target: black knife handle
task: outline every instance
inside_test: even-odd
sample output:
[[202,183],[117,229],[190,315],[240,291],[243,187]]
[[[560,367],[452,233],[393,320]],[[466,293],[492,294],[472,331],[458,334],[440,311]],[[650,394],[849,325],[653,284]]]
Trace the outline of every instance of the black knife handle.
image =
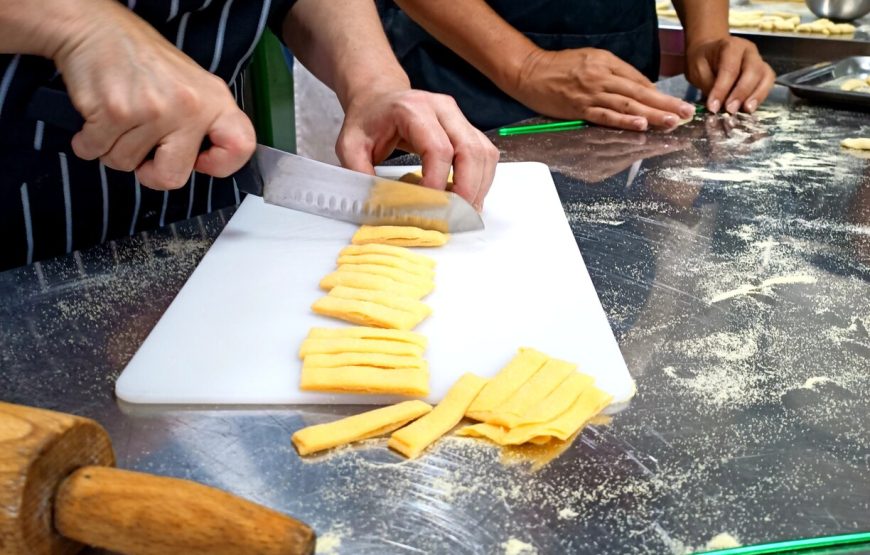
[[[34,120],[40,120],[50,125],[75,133],[79,132],[85,123],[84,119],[74,106],[66,91],[43,86],[37,89],[31,99],[26,109],[27,117]],[[236,174],[236,183],[240,191],[259,196],[263,196],[263,184],[259,173],[255,171],[249,161]],[[208,150],[213,145],[207,135],[200,146],[200,153]],[[148,153],[145,160],[153,160],[156,151],[156,147]]]

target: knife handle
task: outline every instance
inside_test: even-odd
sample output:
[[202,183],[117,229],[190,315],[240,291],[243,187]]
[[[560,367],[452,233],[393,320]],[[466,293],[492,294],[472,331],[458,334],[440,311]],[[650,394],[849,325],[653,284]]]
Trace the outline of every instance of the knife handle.
[[[26,109],[27,117],[34,120],[40,120],[50,125],[75,133],[79,132],[83,127],[85,120],[73,105],[70,97],[66,91],[43,86],[36,90]],[[234,175],[237,176],[236,183],[241,192],[263,196],[263,182],[258,172],[248,162]],[[205,136],[200,146],[199,152],[207,151],[212,145],[210,138]],[[156,151],[156,147],[146,155],[145,160],[153,160]]]

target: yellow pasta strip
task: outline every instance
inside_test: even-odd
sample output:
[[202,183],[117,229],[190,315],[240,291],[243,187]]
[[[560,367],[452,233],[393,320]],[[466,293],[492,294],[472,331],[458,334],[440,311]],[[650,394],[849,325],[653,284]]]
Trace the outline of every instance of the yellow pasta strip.
[[421,334],[409,331],[357,326],[333,328],[313,328],[309,331],[308,338],[346,338],[377,339],[409,343],[415,344],[425,349],[428,343],[427,338]]
[[373,264],[391,267],[405,271],[425,278],[434,279],[434,271],[431,267],[400,257],[383,254],[359,254],[357,255],[340,255],[337,260],[337,265],[350,264]]
[[352,288],[344,286],[336,286],[329,292],[329,296],[344,299],[372,302],[397,310],[414,314],[422,320],[430,315],[432,311],[430,307],[417,299],[383,291],[360,289]]
[[426,403],[418,400],[400,403],[366,412],[329,423],[310,426],[297,431],[292,435],[292,440],[300,455],[306,455],[311,453],[388,433],[417,418],[431,411],[432,407]]
[[356,245],[374,243],[398,246],[435,247],[445,245],[450,235],[434,230],[426,230],[412,226],[373,226],[363,225],[353,236],[352,243]]
[[396,368],[414,368],[426,370],[428,367],[426,362],[423,358],[418,356],[396,355],[376,353],[360,353],[350,352],[348,353],[324,354],[312,354],[304,357],[303,368],[332,368],[349,366],[374,367],[387,369]]
[[355,324],[403,330],[411,330],[424,319],[420,315],[387,307],[380,304],[366,301],[343,299],[330,296],[319,298],[312,306],[312,310],[316,313],[340,319]]
[[461,421],[467,408],[485,385],[488,380],[467,372],[451,388],[445,397],[435,408],[431,413],[409,425],[393,433],[387,445],[409,458],[415,458],[427,447],[449,431]]
[[359,353],[377,353],[399,355],[407,355],[421,357],[424,352],[424,348],[418,345],[401,341],[378,339],[367,339],[348,337],[338,337],[336,338],[307,338],[300,347],[299,357],[303,358],[308,355],[319,354],[331,354],[352,352]]
[[344,248],[340,251],[339,256],[345,256],[375,254],[391,256],[399,258],[424,266],[434,269],[436,265],[436,261],[430,257],[413,251],[404,247],[372,243],[364,245],[350,245]]
[[354,288],[363,289],[386,291],[417,299],[421,299],[431,292],[433,285],[426,288],[416,285],[401,283],[384,276],[365,273],[336,270],[322,279],[319,285],[324,290],[328,291],[337,286],[346,286]]
[[369,202],[377,203],[386,207],[419,207],[423,208],[430,207],[446,206],[451,201],[445,191],[424,187],[408,187],[408,183],[384,182],[379,182],[373,188],[370,195]]
[[393,267],[376,264],[342,264],[338,266],[337,271],[363,273],[383,276],[398,282],[423,288],[428,287],[434,287],[433,278],[427,277],[412,273],[408,271]]
[[466,415],[477,420],[484,420],[491,412],[505,401],[527,381],[535,373],[541,368],[548,359],[547,355],[530,348],[521,348],[518,353],[484,388],[469,408]]
[[557,359],[549,359],[533,376],[506,400],[497,407],[484,421],[488,423],[510,428],[517,426],[520,422],[523,414],[536,405],[550,394],[576,370],[576,364]]
[[505,445],[505,438],[508,432],[506,428],[485,423],[480,423],[460,428],[456,431],[456,435],[469,437],[486,438],[500,445]]
[[387,394],[392,394],[423,397],[429,395],[429,373],[421,368],[404,368],[390,369],[361,366],[347,366],[349,367],[327,368],[303,367],[301,374],[300,387],[303,391],[313,391],[343,393]]
[[514,426],[541,423],[551,421],[567,411],[584,390],[591,386],[594,380],[591,376],[575,372],[546,397],[530,408],[517,420],[513,422]]
[[565,440],[576,432],[608,405],[613,397],[596,387],[590,386],[583,391],[568,410],[553,420],[545,423],[524,425],[510,430],[504,438],[505,444],[514,445],[530,442],[541,444],[552,438]]

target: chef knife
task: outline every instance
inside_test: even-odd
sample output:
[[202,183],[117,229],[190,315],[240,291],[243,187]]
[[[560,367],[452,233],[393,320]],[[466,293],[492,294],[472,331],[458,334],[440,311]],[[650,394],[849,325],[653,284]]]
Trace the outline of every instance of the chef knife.
[[[482,218],[467,201],[450,191],[439,191],[350,170],[327,164],[258,144],[254,158],[239,171],[248,174],[245,179],[238,179],[239,189],[246,193],[262,196],[266,203],[362,225],[408,225],[454,233],[484,229]],[[75,133],[83,127],[84,120],[73,106],[67,92],[42,86],[37,90],[27,108],[27,116]],[[203,150],[210,144],[207,137],[203,144]]]

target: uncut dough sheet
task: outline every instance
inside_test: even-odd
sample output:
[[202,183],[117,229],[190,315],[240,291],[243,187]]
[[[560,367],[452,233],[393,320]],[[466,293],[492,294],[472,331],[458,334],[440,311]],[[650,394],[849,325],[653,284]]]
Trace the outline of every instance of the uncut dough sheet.
[[[396,396],[332,394],[299,391],[301,364],[297,354],[303,340],[312,327],[340,327],[346,324],[313,313],[309,306],[324,294],[317,283],[334,269],[339,252],[347,246],[357,226],[265,204],[260,198],[247,197],[118,380],[116,390],[119,398],[129,403],[318,404],[322,403],[385,404],[405,399]],[[433,313],[415,329],[429,340],[425,355],[430,367],[430,402],[438,402],[454,382],[467,371],[490,378],[514,356],[519,346],[531,346],[553,357],[577,363],[579,371],[596,376],[598,385],[619,399],[628,398],[635,389],[582,260],[547,167],[537,163],[500,163],[495,182],[484,209],[485,231],[453,234],[445,247],[416,250],[436,260],[434,291],[424,300]],[[416,167],[383,168],[387,175],[397,177]]]

